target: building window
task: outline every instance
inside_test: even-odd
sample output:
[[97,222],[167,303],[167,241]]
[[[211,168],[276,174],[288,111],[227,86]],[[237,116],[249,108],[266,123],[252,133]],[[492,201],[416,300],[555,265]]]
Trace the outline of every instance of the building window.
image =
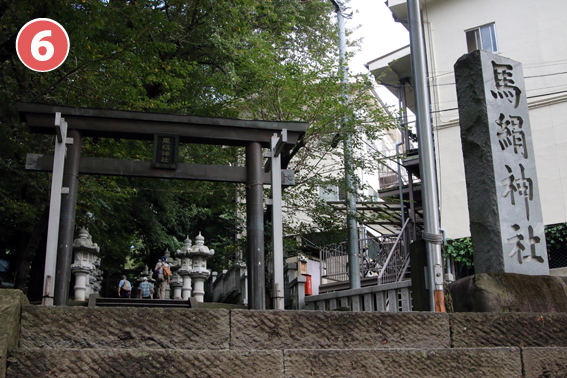
[[477,28],[466,31],[467,48],[469,53],[475,50],[482,50],[493,53],[498,53],[498,48],[495,28],[495,24],[489,24]]
[[368,187],[368,195],[370,202],[377,202],[379,197],[378,193],[371,187]]
[[319,186],[319,195],[324,201],[329,202],[343,201],[346,200],[346,193],[343,188],[340,188],[336,185],[327,185],[325,186]]

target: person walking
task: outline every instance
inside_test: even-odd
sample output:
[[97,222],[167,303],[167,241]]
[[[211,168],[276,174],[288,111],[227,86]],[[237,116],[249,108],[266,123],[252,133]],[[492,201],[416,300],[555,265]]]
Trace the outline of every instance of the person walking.
[[130,298],[132,287],[130,283],[125,275],[123,275],[118,287],[118,293],[120,298]]
[[142,284],[141,282],[139,290],[140,292],[140,298],[145,299],[150,299],[152,298],[153,290],[153,285],[149,282],[148,281],[147,277],[143,277],[142,280]]
[[154,271],[158,272],[158,276],[156,282],[156,292],[159,299],[166,299],[165,294],[166,286],[170,279],[171,275],[170,265],[167,262],[167,256],[163,256],[160,261],[156,264]]

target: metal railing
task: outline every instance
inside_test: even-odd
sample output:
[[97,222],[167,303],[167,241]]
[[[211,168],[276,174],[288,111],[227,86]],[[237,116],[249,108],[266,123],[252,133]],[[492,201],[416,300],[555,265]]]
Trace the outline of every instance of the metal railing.
[[[402,236],[408,225],[410,220],[407,219],[400,233],[396,235],[361,239],[359,241],[359,255],[361,271],[360,273],[362,278],[377,276],[378,284],[398,282],[405,278],[405,274],[409,265],[409,253],[406,248],[403,248],[403,240]],[[347,245],[344,243],[332,244],[320,247],[319,254],[321,265],[321,277],[330,282],[337,282],[348,281],[348,258]]]
[[381,285],[341,291],[305,297],[305,308],[308,310],[316,310],[329,311],[341,308],[347,308],[353,311],[366,311],[407,312],[412,310],[411,295],[411,281],[407,280],[400,282],[392,283]]
[[406,228],[409,223],[410,219],[407,219],[403,227],[389,253],[378,275],[378,284],[393,282],[398,282],[403,279],[409,263],[409,253],[405,251],[401,244],[403,235]]

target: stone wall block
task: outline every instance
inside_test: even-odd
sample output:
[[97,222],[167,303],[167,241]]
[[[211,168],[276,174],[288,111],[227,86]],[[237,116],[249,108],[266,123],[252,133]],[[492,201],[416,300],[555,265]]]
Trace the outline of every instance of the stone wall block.
[[386,378],[443,377],[452,378],[469,377],[473,378],[482,377],[503,378],[522,377],[520,348],[497,348],[489,349],[479,348],[477,349],[433,349],[351,350],[287,350],[284,355],[285,367],[285,377],[290,378],[335,377],[364,378]]
[[447,314],[433,313],[364,313],[321,311],[260,311],[232,310],[231,315],[231,349],[332,349],[355,348],[359,349],[370,348],[445,348],[450,346],[449,322]]
[[535,313],[455,313],[450,315],[452,342],[452,347],[457,348],[484,347],[567,347],[567,313],[545,313],[541,314]]
[[194,377],[205,378],[209,377],[254,378],[283,378],[283,353],[279,351],[250,351],[206,350],[197,351],[181,350],[147,349],[69,349],[65,350],[33,349],[23,349],[12,352],[8,363],[7,378],[32,378],[52,376],[57,377],[90,377],[94,378],[123,377]]
[[21,290],[5,289],[0,289],[0,378],[4,378],[8,348],[12,348],[18,345],[20,334],[20,318],[21,306],[30,303]]
[[554,377],[567,377],[567,348],[523,348],[522,353],[525,378]]
[[116,348],[145,348],[156,349],[160,348],[199,349],[228,349],[229,341],[229,311],[222,309],[209,310],[205,309],[149,308],[111,308],[57,307],[49,308],[34,306],[25,306],[22,313],[22,325],[21,348],[95,348],[99,349]]

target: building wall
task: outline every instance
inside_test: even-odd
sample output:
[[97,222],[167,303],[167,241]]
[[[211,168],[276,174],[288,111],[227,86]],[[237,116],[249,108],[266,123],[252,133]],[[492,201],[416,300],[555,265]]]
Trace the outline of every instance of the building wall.
[[521,62],[523,66],[528,100],[544,223],[553,224],[567,221],[567,168],[563,166],[567,156],[567,93],[548,94],[567,90],[567,74],[555,74],[564,71],[567,60],[567,29],[564,25],[564,16],[567,12],[567,3],[563,0],[548,0],[541,2],[522,0],[431,0],[422,2],[422,12],[427,50],[430,81],[441,212],[441,227],[447,230],[448,238],[469,237],[468,212],[464,171],[459,129],[455,81],[453,65],[460,56],[467,53],[465,30],[495,22],[499,54]]

